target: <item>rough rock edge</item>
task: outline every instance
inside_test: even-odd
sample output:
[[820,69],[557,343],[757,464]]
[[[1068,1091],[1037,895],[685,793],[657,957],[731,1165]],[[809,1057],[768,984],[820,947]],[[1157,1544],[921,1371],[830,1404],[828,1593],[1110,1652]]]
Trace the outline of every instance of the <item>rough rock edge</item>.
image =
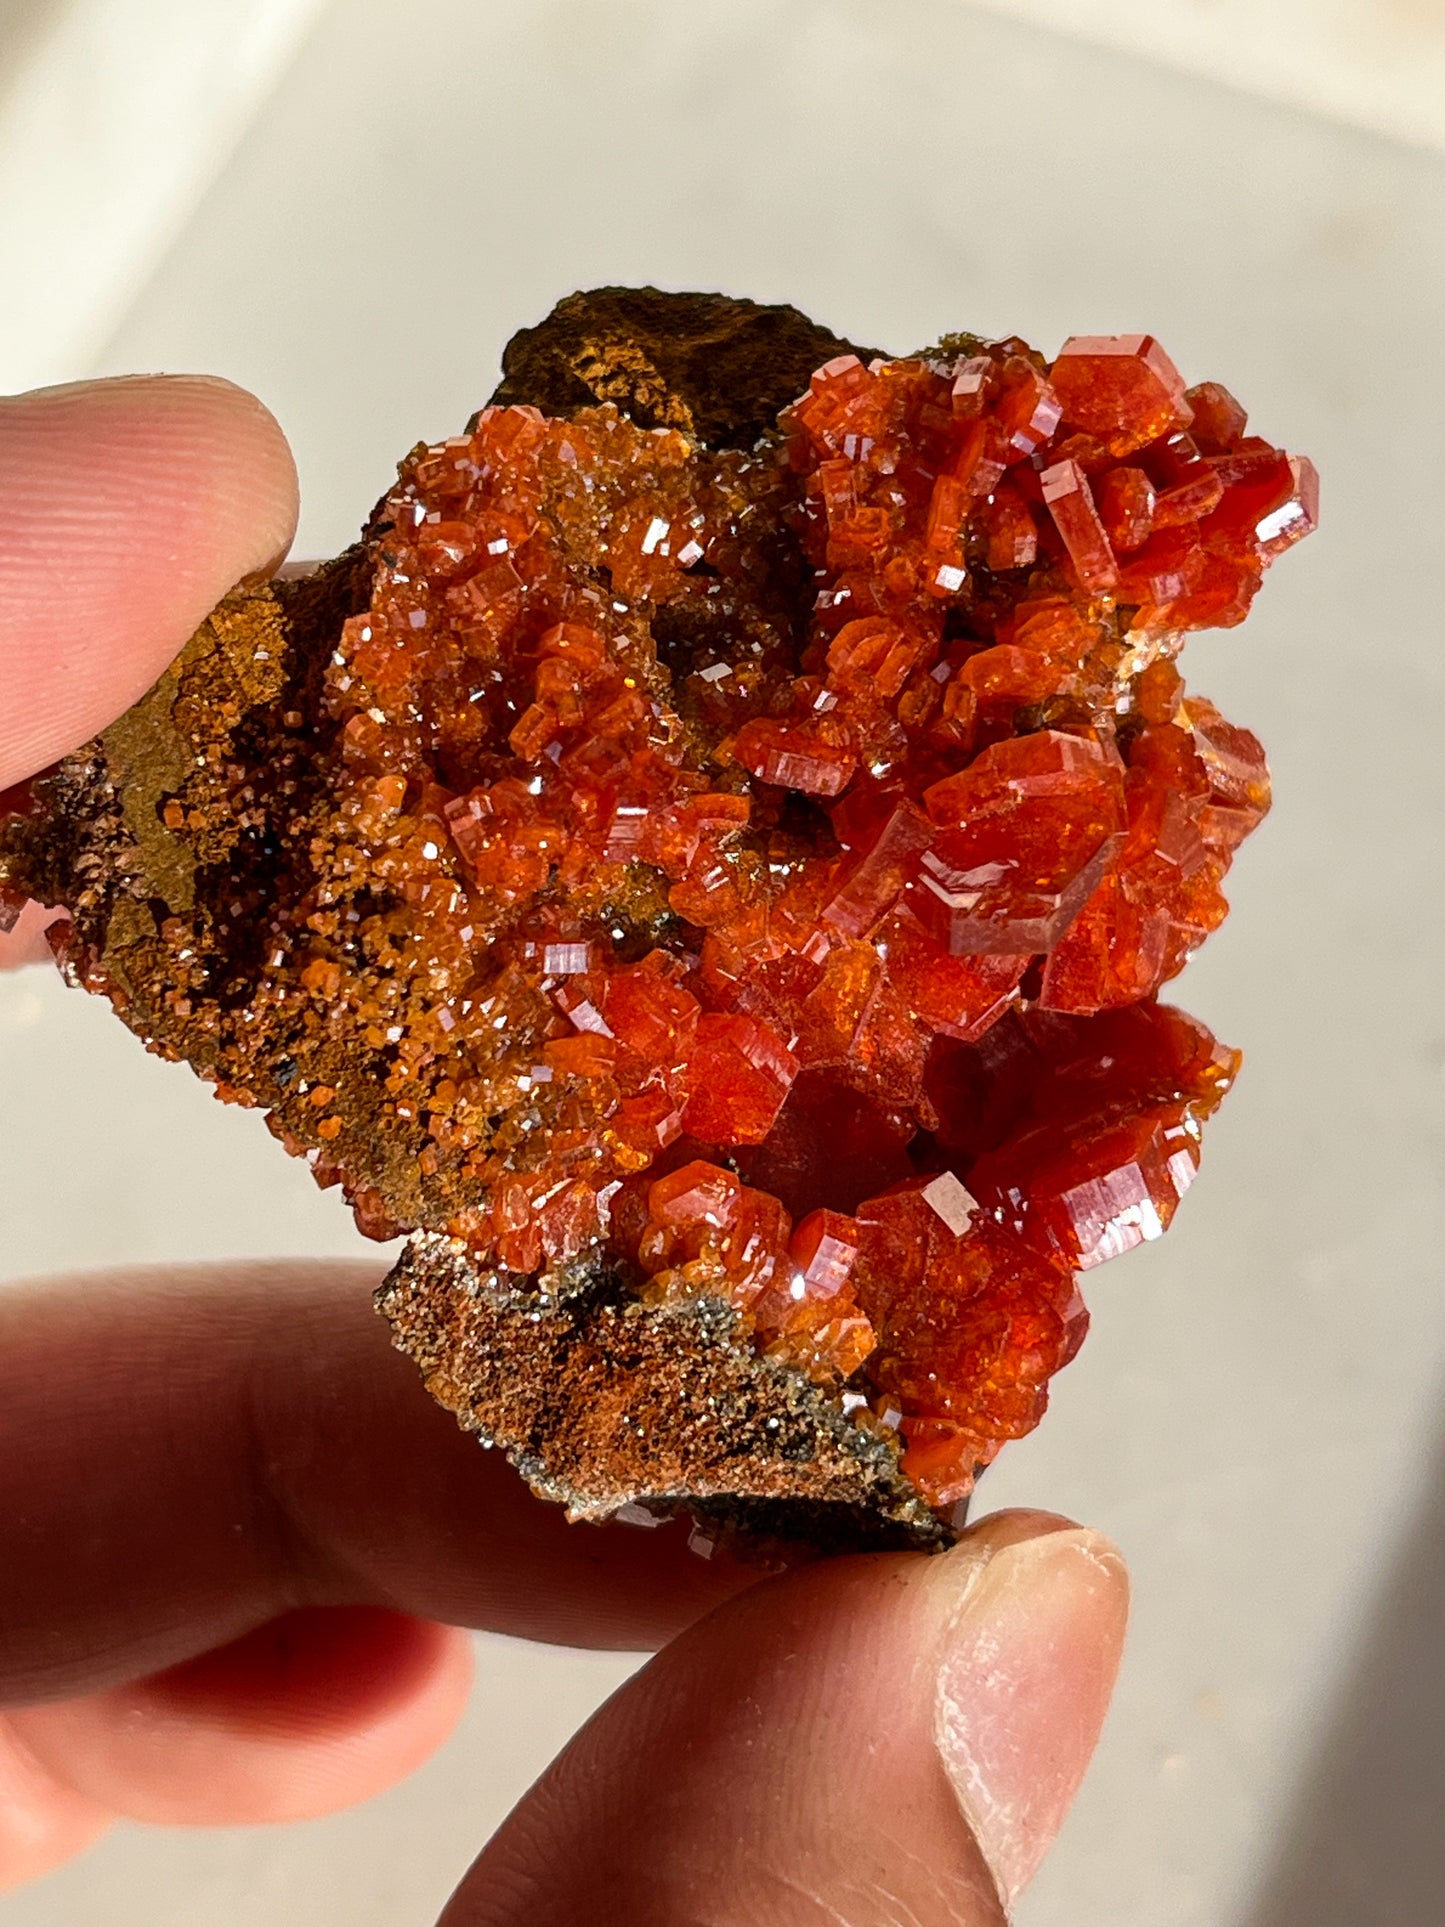
[[538,326],[517,331],[503,353],[503,378],[490,400],[499,405],[529,404],[552,416],[568,416],[579,409],[611,402],[641,426],[679,428],[710,449],[749,448],[776,423],[777,414],[806,390],[812,372],[837,355],[853,353],[866,362],[880,351],[850,343],[787,304],[767,305],[723,295],[609,287],[566,296]]
[[458,1241],[421,1232],[413,1236],[376,1297],[401,1349],[415,1360],[433,1396],[486,1443],[501,1447],[539,1495],[564,1503],[572,1520],[604,1520],[629,1503],[663,1515],[683,1510],[708,1519],[752,1556],[802,1542],[824,1552],[940,1545],[951,1535],[900,1472],[893,1443],[852,1423],[822,1388],[799,1372],[755,1354],[730,1307],[713,1298],[660,1308],[643,1305],[604,1272],[580,1272],[550,1291],[479,1266]]

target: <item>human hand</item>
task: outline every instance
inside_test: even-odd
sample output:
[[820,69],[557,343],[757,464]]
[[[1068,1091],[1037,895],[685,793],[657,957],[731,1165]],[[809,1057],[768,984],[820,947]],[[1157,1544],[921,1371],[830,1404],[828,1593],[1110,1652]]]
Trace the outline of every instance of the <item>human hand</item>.
[[[663,1650],[590,1721],[485,1848],[444,1914],[444,1927],[676,1927],[690,1921],[753,1926],[996,1927],[1052,1841],[1095,1745],[1117,1666],[1128,1602],[1123,1566],[1108,1542],[1044,1513],[1004,1513],[972,1529],[951,1554],[839,1558],[768,1579],[691,1556],[680,1532],[571,1527],[429,1401],[369,1307],[374,1266],[294,1264],[126,1273],[0,1288],[0,1700],[0,1888],[27,1880],[81,1850],[115,1815],[177,1825],[251,1824],[314,1816],[366,1798],[413,1769],[449,1732],[469,1688],[468,1626],[579,1646]],[[218,381],[181,378],[89,384],[0,401],[0,791],[77,746],[141,694],[229,586],[280,561],[296,525],[295,471],[278,427],[257,401]],[[32,909],[0,947],[0,963],[39,954],[42,917]]]

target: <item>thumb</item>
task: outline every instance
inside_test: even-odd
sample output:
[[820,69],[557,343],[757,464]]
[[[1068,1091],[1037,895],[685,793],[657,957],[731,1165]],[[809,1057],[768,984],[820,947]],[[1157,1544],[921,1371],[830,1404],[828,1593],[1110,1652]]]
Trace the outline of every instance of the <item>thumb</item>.
[[983,1522],[948,1555],[855,1558],[811,1566],[744,1592],[684,1634],[607,1703],[509,1818],[468,1875],[442,1919],[445,1927],[554,1927],[584,1919],[596,1927],[670,1927],[704,1920],[711,1927],[998,1927],[1054,1839],[1095,1747],[1118,1665],[1127,1614],[1128,1580],[1110,1542],[1047,1514],[1009,1513]]
[[295,467],[278,425],[258,400],[230,383],[210,377],[178,376],[86,382],[0,399],[0,791],[25,779],[109,723],[153,683],[222,595],[248,574],[280,561],[294,533],[297,502]]

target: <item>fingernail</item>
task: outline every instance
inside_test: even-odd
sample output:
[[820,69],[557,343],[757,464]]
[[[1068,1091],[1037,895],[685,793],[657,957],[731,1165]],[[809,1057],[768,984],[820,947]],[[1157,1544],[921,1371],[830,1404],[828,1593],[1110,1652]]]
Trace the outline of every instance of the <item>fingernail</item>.
[[991,1547],[986,1527],[979,1543],[965,1542],[941,1564],[957,1567],[962,1592],[947,1634],[937,1679],[935,1742],[956,1796],[1007,1908],[1029,1882],[1058,1832],[1095,1749],[1117,1672],[1128,1610],[1128,1579],[1121,1555],[1105,1536],[1076,1527]]

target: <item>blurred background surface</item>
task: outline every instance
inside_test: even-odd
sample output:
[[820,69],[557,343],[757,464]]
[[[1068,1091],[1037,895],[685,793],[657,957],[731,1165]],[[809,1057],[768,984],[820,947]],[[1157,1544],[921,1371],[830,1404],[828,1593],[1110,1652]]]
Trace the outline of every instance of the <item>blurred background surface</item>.
[[[792,300],[843,331],[906,351],[952,327],[1024,334],[1051,353],[1069,332],[1156,331],[1191,379],[1220,378],[1245,399],[1261,432],[1316,456],[1325,479],[1325,530],[1273,574],[1247,630],[1192,641],[1189,678],[1270,745],[1279,803],[1230,878],[1235,915],[1186,975],[1178,996],[1248,1054],[1247,1073],[1209,1135],[1204,1174],[1168,1238],[1090,1279],[1095,1328],[1042,1429],[989,1472],[982,1503],[1055,1507],[1114,1533],[1136,1572],[1134,1639],[1102,1752],[1056,1853],[1018,1911],[1021,1927],[1408,1927],[1445,1916],[1445,1483],[1440,1391],[1445,1379],[1445,1016],[1441,1004],[1445,662],[1439,643],[1438,453],[1445,427],[1445,92],[1443,0],[1136,0],[887,0],[207,0],[0,0],[0,388],[127,369],[213,369],[256,389],[294,438],[306,498],[298,554],[345,544],[410,443],[454,431],[491,386],[505,337],[576,285],[650,281]],[[257,1116],[220,1109],[186,1070],[151,1061],[105,1010],[35,969],[0,983],[0,1276],[119,1261],[358,1250],[341,1205],[277,1154]],[[486,1641],[468,1722],[422,1775],[360,1813],[275,1834],[116,1834],[82,1863],[4,1904],[6,1923],[366,1927],[428,1921],[482,1840],[558,1744],[635,1662]]]

